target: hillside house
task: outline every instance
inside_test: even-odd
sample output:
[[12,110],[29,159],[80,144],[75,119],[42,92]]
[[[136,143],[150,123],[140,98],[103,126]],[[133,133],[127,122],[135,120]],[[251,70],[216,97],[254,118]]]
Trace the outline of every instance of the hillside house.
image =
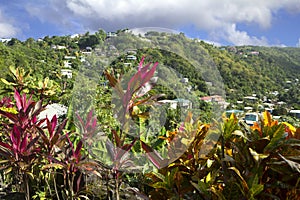
[[189,81],[189,79],[187,78],[182,78],[181,81],[183,83],[188,83]]
[[161,100],[157,102],[160,104],[169,104],[169,108],[172,109],[176,109],[177,107],[177,101],[173,100]]
[[69,60],[76,59],[76,56],[64,56],[65,61],[66,60]]
[[123,66],[127,67],[131,67],[132,65],[132,63],[127,62],[123,64],[125,65]]
[[213,96],[209,96],[201,97],[200,100],[207,102],[213,103],[217,103],[219,105],[223,108],[225,109],[229,104],[229,103],[225,101],[225,100],[222,96],[218,95],[211,95]]
[[136,55],[137,51],[136,49],[129,49],[125,52],[129,55]]
[[218,102],[216,103],[221,102],[225,101],[223,97],[219,95],[212,95],[214,96],[209,96],[201,97],[200,100],[202,100],[206,102]]
[[175,109],[179,106],[184,109],[191,109],[192,107],[192,103],[191,101],[186,99],[178,98],[179,99],[169,100],[161,100],[157,102],[160,104],[169,104],[169,108],[171,109]]
[[90,51],[82,51],[81,53],[85,55],[91,55],[93,53]]
[[117,33],[113,32],[108,32],[107,35],[107,37],[117,37]]
[[80,56],[80,62],[85,62],[86,60],[84,56]]
[[300,119],[300,110],[290,110],[289,112],[289,116],[290,115],[293,117]]
[[64,68],[72,68],[72,64],[69,60],[65,60],[63,61],[64,65]]
[[72,70],[70,69],[61,69],[61,74],[62,76],[66,76],[68,78],[72,78]]
[[61,50],[66,49],[66,46],[58,45],[51,45],[51,48],[54,49]]
[[73,39],[75,38],[79,38],[81,36],[78,34],[74,34],[69,37]]
[[86,49],[86,52],[91,52],[92,51],[92,47],[88,47],[90,46],[86,47],[85,51]]
[[257,51],[251,51],[250,54],[253,55],[259,55],[261,53]]
[[173,100],[177,103],[175,104],[178,104],[181,108],[188,109],[192,109],[192,103],[191,101],[187,99],[178,98]]
[[[54,115],[59,118],[65,116],[67,113],[68,108],[65,106],[61,104],[54,103],[46,106],[44,110],[38,115],[38,120],[41,120],[46,118],[51,121],[54,116]],[[43,124],[41,125],[46,127],[47,125],[46,121],[42,123]]]
[[244,99],[244,103],[247,104],[251,104],[252,105],[256,103],[257,103],[258,99],[257,97],[253,96],[247,96],[242,99]]
[[136,60],[138,58],[134,55],[127,55],[126,59],[127,58],[129,60]]

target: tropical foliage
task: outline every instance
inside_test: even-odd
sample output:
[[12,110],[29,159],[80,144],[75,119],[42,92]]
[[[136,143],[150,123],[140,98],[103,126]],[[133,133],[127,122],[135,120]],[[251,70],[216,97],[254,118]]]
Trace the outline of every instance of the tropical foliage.
[[[210,109],[212,105],[199,102],[200,108],[187,110],[177,107],[166,111],[164,125],[152,119],[149,113],[157,108],[162,109],[160,101],[177,97],[176,91],[157,83],[156,77],[159,73],[171,75],[172,71],[159,71],[158,66],[167,66],[188,78],[193,91],[193,95],[198,97],[208,95],[212,91],[207,85],[207,81],[217,76],[211,68],[201,77],[191,60],[199,62],[201,67],[208,66],[213,60],[223,77],[229,100],[235,101],[241,96],[255,92],[259,96],[266,95],[271,98],[270,91],[278,90],[280,94],[276,98],[295,108],[298,106],[297,79],[300,63],[297,50],[288,48],[242,47],[227,47],[223,49],[200,41],[187,39],[183,34],[174,35],[163,33],[149,32],[143,38],[120,31],[116,40],[108,38],[102,30],[94,34],[87,34],[76,37],[46,37],[40,41],[29,39],[23,42],[13,39],[7,43],[0,43],[1,98],[0,105],[0,198],[5,199],[154,199],[300,199],[300,128],[294,124],[274,120],[269,112],[263,112],[261,120],[250,127],[237,118],[234,114],[227,118],[207,120],[216,110]],[[118,49],[129,48],[138,49],[134,54],[136,60],[127,61],[126,54],[119,54],[99,76],[95,72],[95,66],[104,64],[97,60],[96,48],[100,49],[99,55],[114,46]],[[57,115],[41,117],[48,105],[55,102],[70,106],[67,115],[61,118]],[[76,92],[83,92],[86,97],[93,99],[91,104],[80,105],[83,99],[71,99],[74,80],[78,82]],[[65,55],[72,59],[73,78],[68,79],[60,74],[64,67]],[[81,61],[82,52],[87,52],[89,46],[96,51],[85,61]],[[154,48],[141,48],[150,41]],[[87,66],[79,71],[79,65],[85,62]],[[131,41],[128,48],[121,40]],[[91,88],[80,87],[87,82]],[[110,42],[109,47],[103,45],[105,40]],[[176,84],[177,80],[170,80],[170,84]],[[148,126],[155,127],[150,133]],[[85,74],[89,77],[81,77],[80,74]],[[159,50],[155,45],[164,47]],[[92,79],[98,80],[93,84]],[[211,59],[204,55],[210,55]]]

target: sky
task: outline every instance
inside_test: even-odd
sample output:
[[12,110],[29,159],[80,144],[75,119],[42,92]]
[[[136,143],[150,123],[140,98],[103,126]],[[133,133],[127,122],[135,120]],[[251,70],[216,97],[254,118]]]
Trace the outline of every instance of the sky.
[[31,37],[36,39],[48,36],[54,36],[71,35],[79,33],[93,32],[102,29],[106,31],[114,31],[127,28],[130,29],[136,28],[155,27],[163,29],[171,29],[175,31],[182,32],[187,36],[192,38],[196,38],[219,45],[248,45],[271,46],[281,46],[300,47],[300,0],[25,0],[0,0],[0,38],[16,38],[20,40],[25,40]]

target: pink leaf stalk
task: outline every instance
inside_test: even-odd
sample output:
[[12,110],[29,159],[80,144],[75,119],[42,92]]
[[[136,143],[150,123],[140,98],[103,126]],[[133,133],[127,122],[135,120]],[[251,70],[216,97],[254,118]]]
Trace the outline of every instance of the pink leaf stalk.
[[[147,93],[152,88],[151,86],[147,88],[147,92],[139,92],[141,93],[137,92],[148,83],[153,76],[155,72],[158,65],[157,61],[150,70],[148,70],[151,64],[152,63],[149,63],[145,66],[143,66],[144,58],[143,56],[139,64],[138,72],[132,76],[132,77],[128,83],[127,90],[123,97],[123,108],[124,106],[126,112],[128,112],[133,105],[135,99],[140,97]],[[139,94],[134,97],[135,92],[136,93],[140,93]]]

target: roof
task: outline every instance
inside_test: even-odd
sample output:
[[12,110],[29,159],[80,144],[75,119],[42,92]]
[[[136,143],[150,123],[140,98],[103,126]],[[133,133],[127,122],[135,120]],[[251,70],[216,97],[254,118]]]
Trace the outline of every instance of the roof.
[[290,110],[290,113],[300,113],[300,110]]
[[225,112],[230,113],[240,113],[245,111],[239,110],[228,110]]
[[173,100],[180,103],[190,103],[190,100],[179,98]]

